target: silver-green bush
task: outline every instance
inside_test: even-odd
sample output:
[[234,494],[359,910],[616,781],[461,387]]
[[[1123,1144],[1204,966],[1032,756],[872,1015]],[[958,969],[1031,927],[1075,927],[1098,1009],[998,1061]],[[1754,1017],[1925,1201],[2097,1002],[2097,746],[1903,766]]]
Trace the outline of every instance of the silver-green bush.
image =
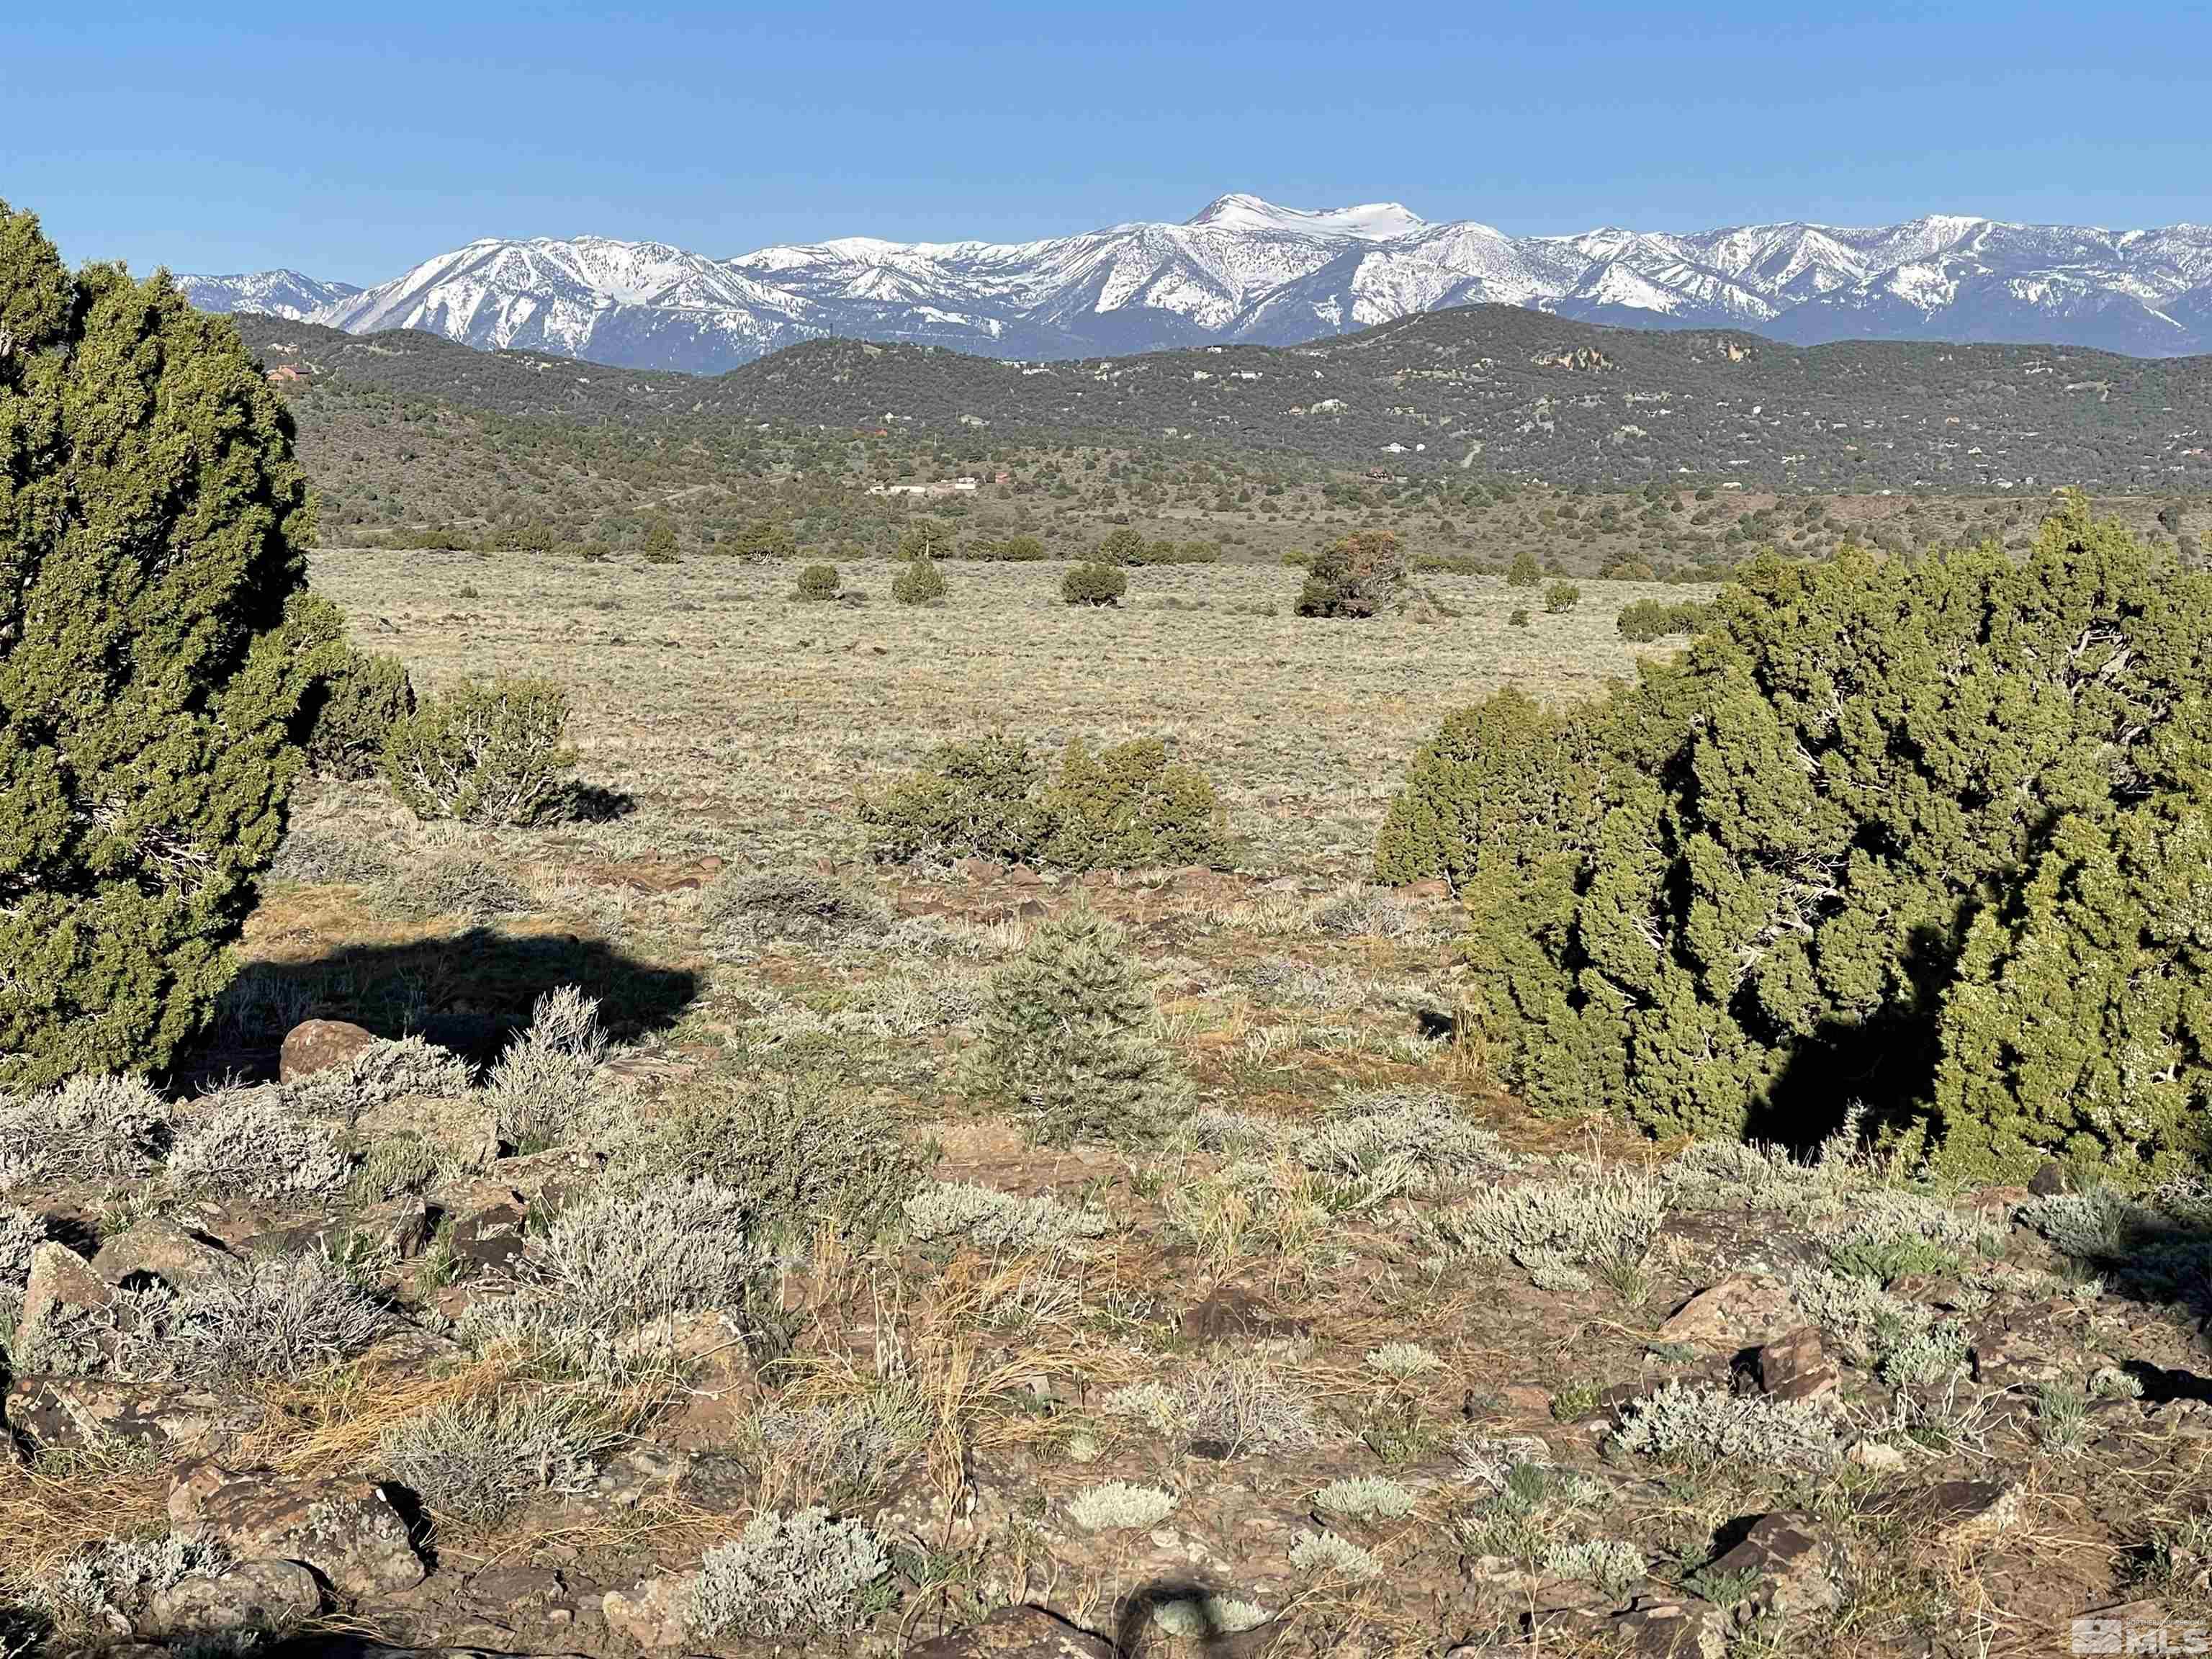
[[1081,1242],[1105,1237],[1111,1221],[1102,1211],[1071,1207],[1047,1195],[1025,1199],[976,1183],[937,1182],[923,1187],[907,1199],[903,1209],[909,1231],[918,1239],[936,1240],[961,1235],[985,1249],[1062,1250],[1078,1248]]
[[1665,1200],[1656,1181],[1636,1174],[1595,1171],[1585,1178],[1527,1182],[1481,1194],[1437,1215],[1431,1224],[1445,1253],[1480,1260],[1511,1259],[1546,1289],[1587,1289],[1591,1282],[1581,1268],[1590,1264],[1629,1262],[1642,1257],[1665,1213]]
[[1824,1468],[1834,1462],[1840,1448],[1834,1419],[1817,1402],[1779,1401],[1762,1395],[1738,1396],[1717,1387],[1692,1387],[1676,1380],[1628,1406],[1613,1440],[1622,1450],[1662,1462],[1698,1466],[1735,1461],[1765,1468]]
[[522,1267],[537,1302],[552,1319],[605,1334],[617,1334],[676,1313],[700,1310],[743,1310],[766,1285],[774,1261],[756,1244],[756,1211],[746,1195],[711,1180],[669,1176],[586,1197],[558,1213],[544,1238],[532,1241]]
[[609,1045],[598,1018],[599,1003],[572,985],[541,994],[534,1005],[531,1026],[508,1046],[491,1070],[486,1096],[495,1112],[501,1141],[529,1154],[567,1141],[603,1114],[596,1070]]
[[857,1521],[832,1518],[825,1510],[810,1507],[790,1516],[766,1513],[755,1516],[740,1536],[706,1552],[693,1589],[690,1623],[694,1635],[708,1640],[732,1634],[766,1637],[853,1632],[871,1612],[869,1602],[890,1573],[890,1559],[879,1540]]
[[219,1097],[181,1124],[166,1169],[170,1180],[180,1188],[220,1195],[267,1200],[309,1197],[333,1192],[345,1183],[351,1161],[338,1133],[328,1124],[300,1115],[266,1094],[250,1093],[234,1097]]
[[350,1124],[365,1110],[412,1096],[453,1097],[465,1094],[474,1085],[475,1073],[465,1060],[416,1036],[379,1040],[367,1045],[345,1063],[325,1067],[283,1086],[285,1104],[297,1111],[340,1118]]
[[33,1183],[125,1179],[144,1175],[159,1158],[167,1142],[171,1108],[142,1080],[131,1077],[90,1075],[73,1078],[51,1090],[26,1097],[0,1096],[0,1191]]
[[639,1170],[702,1176],[744,1194],[758,1227],[775,1236],[795,1236],[830,1218],[850,1237],[867,1238],[893,1221],[920,1182],[923,1152],[905,1136],[902,1124],[889,1103],[817,1073],[768,1073],[755,1076],[727,1074],[706,1079],[666,1112],[630,1154]]
[[575,1395],[538,1389],[497,1397],[449,1402],[394,1423],[383,1432],[380,1443],[385,1471],[437,1513],[477,1527],[494,1526],[527,1498],[542,1492],[579,1492],[588,1489],[593,1474],[592,1459],[613,1443],[600,1405]]
[[1164,1490],[1115,1480],[1085,1488],[1071,1497],[1067,1509],[1072,1520],[1089,1532],[1146,1529],[1158,1526],[1177,1506],[1176,1496]]

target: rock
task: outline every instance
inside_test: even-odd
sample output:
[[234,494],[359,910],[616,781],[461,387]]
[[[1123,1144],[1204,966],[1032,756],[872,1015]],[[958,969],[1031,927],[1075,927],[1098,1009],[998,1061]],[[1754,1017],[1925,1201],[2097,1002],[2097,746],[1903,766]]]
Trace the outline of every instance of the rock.
[[1985,1388],[2032,1390],[2064,1377],[2069,1369],[2060,1358],[2057,1343],[2047,1331],[2039,1327],[2034,1310],[2012,1321],[1993,1322],[1979,1330],[1970,1345],[1975,1380]]
[[1182,1335],[1202,1341],[1249,1341],[1273,1338],[1301,1339],[1311,1334],[1310,1322],[1279,1313],[1248,1288],[1226,1284],[1217,1287],[1203,1300],[1185,1311],[1179,1324]]
[[1724,1659],[1731,1642],[1731,1624],[1725,1611],[1695,1600],[1639,1599],[1612,1622],[1613,1630],[1626,1642],[1628,1652],[1654,1659]]
[[8,1429],[35,1448],[80,1448],[111,1441],[152,1444],[166,1453],[207,1454],[218,1449],[246,1425],[228,1420],[226,1402],[216,1395],[179,1388],[102,1377],[28,1375],[12,1378],[0,1411]]
[[1115,1659],[1113,1644],[1082,1631],[1041,1608],[1018,1606],[1001,1607],[977,1626],[935,1638],[908,1649],[908,1659]]
[[611,1632],[633,1645],[650,1650],[683,1648],[689,1639],[689,1613],[696,1573],[646,1580],[630,1591],[607,1591],[602,1598],[602,1614]]
[[237,1264],[228,1252],[166,1220],[155,1219],[141,1223],[104,1242],[90,1262],[91,1269],[109,1286],[118,1287],[139,1275],[151,1276],[176,1291],[187,1290],[220,1278]]
[[593,1481],[592,1499],[595,1504],[617,1510],[635,1509],[650,1492],[670,1490],[684,1479],[694,1460],[685,1452],[641,1440],[627,1447],[608,1460]]
[[2074,1617],[2069,1622],[2069,1651],[2078,1655],[2204,1651],[2201,1641],[2193,1644],[2184,1638],[2183,1631],[2192,1631],[2201,1637],[2203,1628],[2201,1620],[2177,1619],[2173,1610],[2160,1601],[2144,1599],[2100,1607]]
[[500,1147],[496,1110],[477,1099],[412,1095],[387,1101],[375,1101],[364,1104],[355,1116],[352,1129],[366,1144],[409,1135],[428,1143],[457,1168],[471,1170],[483,1169],[498,1158]]
[[568,1601],[568,1591],[562,1575],[557,1571],[522,1563],[507,1563],[494,1565],[469,1577],[466,1588],[467,1597],[479,1607],[494,1607],[510,1618],[519,1613],[540,1613],[560,1610]]
[[341,1595],[359,1599],[408,1589],[422,1581],[426,1569],[411,1545],[406,1522],[379,1485],[347,1476],[291,1482],[267,1471],[234,1472],[204,1459],[182,1469],[168,1496],[168,1514],[174,1527],[200,1527],[221,1537],[238,1555],[285,1557],[308,1565]]
[[1660,1340],[1705,1347],[1742,1347],[1769,1340],[1796,1322],[1787,1289],[1779,1279],[1765,1274],[1738,1273],[1729,1275],[1689,1298],[1660,1327],[1656,1334]]
[[2032,1196],[2046,1197],[2062,1194],[2069,1190],[2067,1167],[2057,1159],[2046,1159],[2033,1173],[2027,1184],[2027,1190]]
[[1859,1512],[1873,1517],[1903,1517],[1917,1533],[1941,1547],[1984,1548],[2019,1522],[2023,1506],[2023,1490],[2015,1484],[1960,1480],[1872,1494],[1860,1500]]
[[1713,1562],[1707,1571],[1714,1578],[1751,1575],[1757,1583],[1749,1599],[1759,1612],[1786,1620],[1837,1607],[1841,1595],[1831,1571],[1828,1549],[1810,1530],[1810,1517],[1793,1512],[1778,1512],[1758,1517],[1742,1540]]
[[2015,1212],[2033,1196],[2029,1188],[2022,1186],[2008,1185],[1978,1188],[1967,1200],[1968,1206],[1977,1216],[2001,1227],[2010,1224]]
[[1858,1467],[1877,1473],[1892,1473],[1904,1469],[1906,1462],[1905,1454],[1896,1447],[1880,1441],[1863,1438],[1853,1443],[1844,1454],[1848,1461]]
[[409,1194],[365,1206],[352,1217],[351,1231],[380,1248],[387,1249],[399,1260],[410,1260],[422,1254],[434,1231],[428,1206],[420,1194]]
[[141,1634],[172,1638],[205,1634],[228,1636],[249,1631],[282,1632],[314,1615],[321,1607],[321,1593],[312,1571],[296,1561],[281,1559],[248,1560],[219,1577],[186,1578],[154,1595],[139,1627]]
[[349,1063],[356,1055],[376,1042],[374,1035],[358,1024],[338,1020],[309,1019],[293,1027],[283,1039],[280,1051],[279,1080],[287,1084],[331,1067]]
[[106,1306],[112,1289],[84,1260],[62,1244],[44,1242],[33,1248],[30,1269],[10,1348],[15,1367],[27,1370],[42,1370],[49,1361],[47,1353],[73,1316],[89,1314]]
[[1767,1395],[1784,1401],[1811,1401],[1833,1393],[1840,1384],[1840,1369],[1826,1356],[1820,1332],[1814,1325],[1802,1325],[1761,1346],[1754,1358],[1754,1367],[1760,1388]]
[[981,1451],[972,1454],[961,1491],[948,1513],[923,1455],[915,1455],[883,1478],[880,1496],[866,1517],[878,1536],[931,1534],[954,1549],[969,1547],[979,1540],[1001,1536],[1036,1488],[1033,1471],[1007,1463],[994,1453]]
[[521,1194],[502,1182],[477,1182],[446,1211],[452,1222],[447,1244],[456,1259],[478,1270],[504,1268],[520,1256],[524,1246],[523,1224],[529,1204]]
[[1956,1310],[1963,1286],[1960,1279],[1953,1275],[1936,1273],[1904,1274],[1891,1281],[1888,1289],[1891,1294],[1900,1299],[1948,1311]]
[[1936,1541],[1946,1547],[1978,1548],[1987,1545],[2018,1522],[2022,1504],[2021,1489],[2017,1485],[1964,1480],[1941,1482],[1922,1490],[1915,1505],[1933,1528]]

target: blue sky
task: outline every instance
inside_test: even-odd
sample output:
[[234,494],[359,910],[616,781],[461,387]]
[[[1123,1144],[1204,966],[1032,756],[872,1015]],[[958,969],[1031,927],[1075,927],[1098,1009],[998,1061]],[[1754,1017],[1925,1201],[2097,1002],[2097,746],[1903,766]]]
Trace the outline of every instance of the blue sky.
[[1184,218],[1231,189],[1302,207],[1397,198],[1429,219],[1478,218],[1514,233],[1574,231],[1605,222],[1672,230],[1795,216],[1866,223],[1942,210],[2124,226],[2212,220],[2212,117],[2206,96],[2212,10],[1978,3],[1790,16],[1765,5],[1122,6],[1069,17],[1048,6],[836,4],[770,11],[673,4],[632,12],[568,4],[286,9],[283,21],[123,3],[20,8],[0,55],[0,197],[39,212],[67,256],[216,272],[287,264],[321,276],[372,283],[473,236],[587,234],[661,239],[715,255],[841,234],[1018,240],[1133,218]]

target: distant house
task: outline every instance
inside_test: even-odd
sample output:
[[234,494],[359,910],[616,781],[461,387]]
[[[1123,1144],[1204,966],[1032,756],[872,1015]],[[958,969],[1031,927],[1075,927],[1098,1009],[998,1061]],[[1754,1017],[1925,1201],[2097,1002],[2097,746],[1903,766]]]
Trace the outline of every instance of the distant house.
[[916,496],[934,497],[975,491],[979,486],[979,480],[972,476],[952,480],[908,484],[874,484],[868,486],[866,493],[881,496]]

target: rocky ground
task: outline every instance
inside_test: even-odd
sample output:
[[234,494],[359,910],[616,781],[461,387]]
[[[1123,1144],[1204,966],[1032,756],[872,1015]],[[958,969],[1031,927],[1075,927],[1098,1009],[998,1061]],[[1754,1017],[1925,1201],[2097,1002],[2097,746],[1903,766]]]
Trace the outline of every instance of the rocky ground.
[[[2069,1651],[2074,1629],[2185,1632],[2212,1614],[2212,1369],[2202,1343],[2212,1195],[2176,1188],[2140,1200],[2068,1190],[2055,1166],[2030,1189],[1948,1191],[1838,1150],[1796,1158],[1725,1145],[1652,1147],[1600,1123],[1532,1121],[1484,1085],[1480,1054],[1455,1038],[1451,901],[1191,871],[1065,880],[974,863],[927,876],[641,860],[574,878],[622,887],[624,951],[603,959],[556,919],[380,921],[360,885],[294,881],[257,917],[252,973],[186,1099],[105,1082],[0,1104],[0,1318],[12,1317],[0,1486],[0,1595],[11,1648],[159,1644],[196,1653],[293,1644],[628,1655],[646,1651],[981,1655],[1586,1653],[1979,1655]],[[1045,921],[1079,903],[1115,918],[1152,984],[1183,1091],[1173,1132],[1152,1147],[1040,1146],[963,1080],[994,980]],[[471,951],[497,957],[499,994],[459,995]]]

